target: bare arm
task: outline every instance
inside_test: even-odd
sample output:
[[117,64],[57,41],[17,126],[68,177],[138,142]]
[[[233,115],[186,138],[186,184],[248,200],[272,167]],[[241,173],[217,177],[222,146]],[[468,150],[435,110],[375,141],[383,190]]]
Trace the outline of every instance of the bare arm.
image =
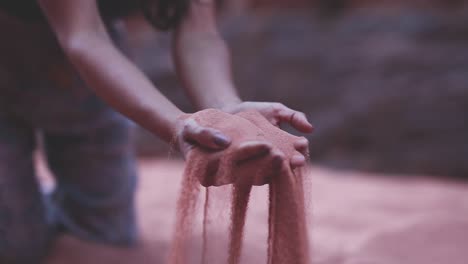
[[[216,26],[215,11],[215,0],[190,0],[190,6],[188,14],[179,25],[174,35],[173,46],[173,53],[178,74],[190,98],[198,108],[218,108],[230,113],[234,113],[245,110],[255,110],[259,112],[273,124],[278,125],[283,122],[289,123],[297,129],[303,132],[310,133],[313,128],[304,114],[289,108],[280,103],[260,102],[242,102],[237,93],[232,79],[230,55],[226,45],[222,38]],[[305,154],[292,157],[290,162],[293,167],[305,165]],[[303,153],[307,152],[308,140],[304,139],[296,148]],[[259,152],[262,146],[262,142],[255,142],[252,146],[252,153]]]
[[232,80],[230,63],[230,55],[226,45],[219,33],[216,26],[215,9],[215,0],[191,0],[189,11],[187,15],[175,31],[173,43],[173,53],[178,74],[189,96],[197,107],[201,109],[206,108],[223,108],[241,103]]
[[99,14],[96,4],[96,0],[38,0],[64,51],[79,72],[81,76],[94,91],[109,104],[120,112],[167,141],[171,140],[176,131],[176,121],[183,113],[160,93],[138,68],[131,63],[112,43]]
[[232,79],[230,55],[227,47],[216,26],[215,9],[215,0],[190,0],[191,5],[187,16],[178,27],[174,35],[173,50],[177,70],[184,87],[192,100],[199,108],[218,108],[231,113],[252,109],[256,110],[265,116],[271,123],[278,125],[283,122],[288,123],[302,132],[310,133],[313,128],[304,114],[289,108],[280,103],[262,102],[242,102],[237,93]]
[[[214,149],[223,149],[231,142],[217,130],[200,126],[186,114],[181,111],[163,96],[152,84],[137,67],[115,48],[108,35],[98,11],[95,0],[38,0],[62,48],[82,77],[93,90],[111,106],[168,142],[175,136],[184,153],[190,150],[191,144]],[[299,124],[306,129],[311,127],[304,115],[276,103],[241,102],[235,91],[231,78],[228,52],[215,27],[212,0],[192,0],[189,15],[176,31],[175,51],[177,66],[181,77],[191,97],[198,107],[214,107],[239,111],[249,108],[257,110],[274,123],[278,121],[290,121],[292,125]],[[264,148],[265,143],[255,141],[247,147],[251,156]],[[210,2],[205,5],[198,2]],[[304,162],[294,162],[300,165]]]

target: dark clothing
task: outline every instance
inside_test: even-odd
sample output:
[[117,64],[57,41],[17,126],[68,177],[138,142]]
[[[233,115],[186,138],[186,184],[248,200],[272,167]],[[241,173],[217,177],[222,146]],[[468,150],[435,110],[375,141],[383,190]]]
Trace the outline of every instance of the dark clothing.
[[[0,0],[0,10],[2,10],[6,13],[13,16],[25,21],[34,22],[42,21],[45,22],[45,19],[36,0]],[[132,13],[138,11],[140,7],[140,0],[98,0],[98,6],[102,17],[107,20],[107,19],[111,20],[121,18],[127,16]]]
[[17,1],[13,0],[0,0],[0,10],[8,14],[26,21],[35,21],[42,20],[44,18],[36,0]]
[[[132,123],[106,105],[86,86],[65,57],[48,26],[29,23],[0,13],[0,33],[3,37],[0,43],[0,263],[21,264],[38,264],[45,253],[49,242],[58,229],[84,239],[123,245],[133,244],[136,237],[136,228],[134,206],[134,196],[136,185],[136,165],[130,139]],[[45,198],[35,175],[33,154],[36,150],[38,134],[42,140],[45,158],[56,183],[52,193]]]

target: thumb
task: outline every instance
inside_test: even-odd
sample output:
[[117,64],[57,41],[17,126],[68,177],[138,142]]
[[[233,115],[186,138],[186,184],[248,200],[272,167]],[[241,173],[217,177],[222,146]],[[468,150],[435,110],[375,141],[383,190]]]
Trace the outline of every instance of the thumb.
[[314,129],[312,125],[308,120],[305,114],[301,112],[291,109],[281,104],[280,103],[278,109],[280,109],[277,113],[277,117],[281,123],[282,122],[288,123],[292,126],[299,131],[305,133],[311,133]]
[[220,131],[216,129],[200,126],[195,120],[191,119],[187,119],[185,123],[183,128],[182,135],[183,140],[189,143],[203,148],[215,150],[220,150],[228,147],[232,140]]

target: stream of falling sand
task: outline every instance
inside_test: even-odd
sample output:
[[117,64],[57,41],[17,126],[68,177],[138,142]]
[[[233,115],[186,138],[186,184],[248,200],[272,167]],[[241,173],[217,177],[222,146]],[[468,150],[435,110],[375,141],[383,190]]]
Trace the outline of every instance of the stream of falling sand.
[[[213,161],[213,153],[208,153],[195,149],[190,153],[184,173],[181,192],[178,199],[175,231],[169,258],[169,264],[187,264],[186,254],[187,244],[191,234],[200,185],[205,177],[214,177],[233,182],[231,208],[230,239],[226,264],[238,264],[241,256],[243,233],[248,205],[252,184],[244,180],[256,177],[262,174],[274,174],[269,183],[269,203],[267,264],[309,264],[309,256],[303,181],[301,170],[292,170],[285,160],[279,168],[271,168],[271,163],[266,162],[244,165],[238,169],[233,161],[236,150],[235,146],[247,140],[267,140],[289,157],[294,153],[293,143],[297,138],[275,127],[258,114],[254,112],[246,112],[235,115],[231,115],[214,110],[205,110],[195,114],[198,122],[202,125],[216,128],[227,134],[233,139],[232,145]],[[202,264],[207,264],[207,255],[210,251],[207,241],[207,218],[210,207],[210,193],[207,187],[205,198],[203,228],[202,256],[201,260]]]

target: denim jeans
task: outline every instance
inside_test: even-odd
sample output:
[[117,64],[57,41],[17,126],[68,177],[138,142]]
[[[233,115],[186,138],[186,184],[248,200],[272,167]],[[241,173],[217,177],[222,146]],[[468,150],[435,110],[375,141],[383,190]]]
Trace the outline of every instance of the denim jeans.
[[[106,105],[89,90],[62,53],[50,32],[46,29],[28,31],[28,26],[20,26],[0,43],[0,263],[37,264],[46,252],[49,243],[58,230],[63,231],[84,239],[120,245],[130,245],[135,241],[136,229],[134,198],[136,183],[136,165],[131,140],[132,123]],[[47,163],[56,180],[56,186],[51,195],[45,197],[39,187],[34,168],[33,155],[39,137],[41,139]],[[12,26],[0,28],[2,36]],[[22,39],[16,47],[14,37]]]

